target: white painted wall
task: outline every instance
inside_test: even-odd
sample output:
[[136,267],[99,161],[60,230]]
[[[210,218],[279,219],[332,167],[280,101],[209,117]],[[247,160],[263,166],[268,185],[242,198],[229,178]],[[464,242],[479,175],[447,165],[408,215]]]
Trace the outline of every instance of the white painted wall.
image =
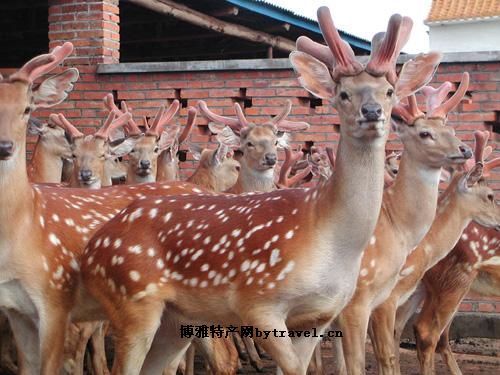
[[435,50],[443,52],[461,52],[484,51],[500,51],[500,19],[487,21],[458,23],[454,24],[429,25],[430,50]]

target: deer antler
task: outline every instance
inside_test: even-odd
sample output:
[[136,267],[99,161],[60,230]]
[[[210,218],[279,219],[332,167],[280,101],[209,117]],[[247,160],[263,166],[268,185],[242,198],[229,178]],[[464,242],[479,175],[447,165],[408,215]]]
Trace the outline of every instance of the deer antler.
[[146,135],[154,135],[158,137],[160,136],[168,122],[172,120],[175,115],[179,110],[180,104],[178,100],[174,100],[167,110],[165,110],[165,106],[162,105],[158,111],[153,122],[152,126],[147,130]]
[[474,158],[467,160],[464,166],[465,170],[469,170],[477,163],[482,163],[484,167],[483,172],[483,176],[486,177],[490,176],[490,171],[496,167],[500,166],[500,158],[496,158],[489,161],[484,161],[491,153],[493,149],[491,146],[487,146],[487,144],[490,134],[488,131],[482,131],[476,130],[474,133],[475,146],[474,147]]
[[333,55],[335,65],[331,67],[334,69],[332,75],[335,81],[341,76],[351,76],[356,75],[363,71],[363,67],[356,59],[352,48],[345,42],[341,38],[333,22],[329,9],[326,7],[320,7],[317,12],[318,21],[320,28],[325,40]]
[[238,103],[235,103],[235,108],[238,118],[238,119],[222,116],[216,114],[209,110],[205,102],[201,100],[198,102],[198,106],[203,114],[213,122],[229,126],[234,131],[235,131],[238,135],[242,128],[248,125],[248,123]]
[[79,131],[76,127],[67,120],[63,114],[59,113],[60,114],[50,114],[49,119],[51,122],[63,129],[69,134],[72,139],[79,138],[83,137],[85,135],[83,133]]
[[60,46],[56,47],[51,53],[38,56],[29,61],[15,73],[10,76],[11,81],[19,80],[29,82],[33,82],[35,79],[52,70],[69,55],[73,52],[73,43],[67,42]]
[[452,97],[445,102],[441,104],[440,103],[446,96],[450,90],[446,91],[449,86],[444,84],[436,90],[433,90],[429,88],[424,89],[423,93],[428,97],[428,110],[427,117],[432,118],[446,118],[447,114],[456,106],[458,105],[465,95],[467,89],[469,84],[469,74],[466,72],[464,72],[459,87]]
[[375,35],[372,41],[372,52],[368,63],[365,70],[369,73],[375,76],[382,76],[386,74],[389,81],[394,84],[397,80],[397,76],[395,70],[395,64],[401,50],[408,40],[410,35],[413,24],[412,20],[408,17],[403,17],[399,14],[395,14],[390,17],[386,33],[380,33]]
[[424,113],[419,110],[416,98],[417,97],[413,94],[407,97],[408,104],[404,104],[400,102],[393,107],[392,113],[402,118],[407,125],[413,125],[416,120],[425,116]]
[[131,117],[129,122],[124,126],[129,136],[138,136],[142,133],[138,126],[133,119],[131,112],[128,107],[125,101],[121,101],[121,106],[123,111],[119,109],[116,105],[112,94],[107,94],[103,99],[105,107],[111,112],[113,112],[116,116],[120,116],[124,113],[130,113]]
[[197,115],[197,109],[194,107],[189,107],[188,110],[188,116],[186,124],[182,132],[179,136],[178,139],[178,143],[179,145],[183,143],[187,138],[192,128],[196,121]]
[[281,113],[275,116],[270,122],[271,124],[275,125],[278,130],[283,131],[297,131],[306,130],[309,128],[309,124],[305,122],[301,122],[291,121],[285,119],[289,114],[291,110],[292,104],[290,100],[287,100],[283,109]]
[[300,152],[294,154],[291,149],[287,147],[283,150],[285,150],[285,159],[280,170],[278,184],[282,188],[288,188],[292,187],[297,183],[306,177],[311,171],[311,166],[308,166],[298,173],[292,177],[288,177],[293,165],[300,159],[302,155]]
[[126,125],[128,121],[130,121],[131,116],[129,112],[121,115],[117,118],[113,112],[110,112],[104,124],[93,136],[104,139],[107,139],[109,134],[112,130],[122,126]]

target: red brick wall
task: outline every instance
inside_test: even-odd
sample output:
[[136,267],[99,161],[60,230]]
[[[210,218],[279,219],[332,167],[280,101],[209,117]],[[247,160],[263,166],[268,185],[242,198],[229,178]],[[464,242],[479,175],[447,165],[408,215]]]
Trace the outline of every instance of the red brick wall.
[[[49,35],[51,48],[69,39],[76,47],[75,54],[65,64],[78,67],[81,77],[67,100],[56,108],[46,111],[38,111],[37,116],[46,117],[52,112],[61,111],[72,122],[86,132],[92,132],[102,121],[105,115],[102,99],[108,92],[114,92],[119,100],[126,100],[134,110],[135,116],[153,116],[159,105],[174,99],[181,99],[189,106],[195,106],[198,100],[204,99],[213,111],[228,116],[233,116],[233,102],[243,94],[252,101],[252,107],[245,110],[247,117],[256,123],[278,113],[286,99],[292,99],[293,107],[290,118],[310,122],[310,131],[293,136],[293,143],[302,144],[307,141],[312,141],[317,145],[335,144],[338,136],[333,125],[338,125],[338,118],[329,104],[323,101],[322,105],[311,108],[308,93],[299,86],[292,70],[190,72],[96,75],[96,64],[119,62],[119,11],[116,0],[89,1],[79,0],[49,0]],[[441,65],[434,80],[435,85],[444,81],[459,82],[462,71],[468,71],[471,75],[470,95],[472,103],[462,103],[449,117],[450,125],[455,125],[460,138],[471,141],[473,129],[492,129],[491,124],[500,122],[500,61],[484,63],[449,63]],[[477,296],[471,296],[461,305],[464,311],[500,312],[500,300],[481,301]],[[208,120],[200,116],[191,138],[193,142],[205,143],[209,141],[206,125]],[[189,157],[181,166],[186,177],[195,164]],[[179,124],[185,124],[187,108],[181,108]],[[401,148],[392,135],[388,148]],[[500,180],[500,175],[494,175],[494,180]],[[495,183],[495,188],[500,189],[500,184]]]

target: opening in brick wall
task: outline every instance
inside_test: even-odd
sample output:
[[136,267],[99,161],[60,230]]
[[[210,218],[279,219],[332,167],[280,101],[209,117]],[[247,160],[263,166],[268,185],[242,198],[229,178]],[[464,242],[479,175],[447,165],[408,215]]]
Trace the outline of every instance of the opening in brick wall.
[[[0,68],[17,68],[33,57],[47,52],[49,41],[48,35],[49,31],[48,14],[48,6],[47,1],[31,0],[5,0],[0,2],[0,37],[2,48],[2,52],[0,55]],[[57,30],[51,30],[51,33],[57,33]]]

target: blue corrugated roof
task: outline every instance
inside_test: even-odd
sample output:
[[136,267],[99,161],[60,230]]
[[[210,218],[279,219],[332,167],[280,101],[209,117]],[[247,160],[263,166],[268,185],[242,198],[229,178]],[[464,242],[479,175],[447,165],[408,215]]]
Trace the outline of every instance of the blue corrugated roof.
[[[321,34],[320,28],[315,20],[297,14],[292,11],[275,5],[263,0],[225,0],[229,3],[266,16],[316,33]],[[371,43],[364,39],[355,36],[339,29],[339,32],[343,39],[351,45],[364,50],[369,51],[371,50]]]

